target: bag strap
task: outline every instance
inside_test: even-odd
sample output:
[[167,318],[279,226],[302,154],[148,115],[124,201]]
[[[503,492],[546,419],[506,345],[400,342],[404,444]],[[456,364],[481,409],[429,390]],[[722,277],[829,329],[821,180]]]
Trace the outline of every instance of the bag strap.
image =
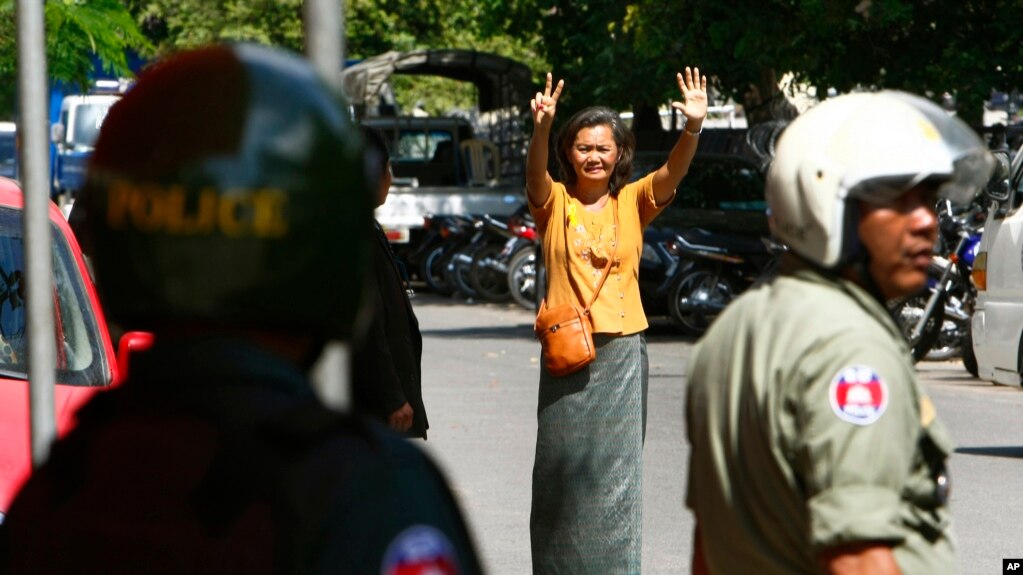
[[[601,278],[590,300],[583,311],[583,315],[588,316],[590,308],[595,301],[608,276],[609,270],[617,252],[619,225],[617,195],[612,195],[614,225],[615,235],[613,246],[612,253],[604,267]],[[542,312],[546,306],[546,298],[543,298],[541,302],[539,312]],[[569,261],[566,257],[566,267]],[[566,236],[566,250],[568,249]],[[567,190],[565,193],[567,202]],[[547,278],[548,283],[549,285],[549,278]]]
[[604,267],[601,278],[589,302],[583,311],[584,315],[588,316],[591,307],[595,301],[609,274],[610,268],[615,258],[618,244],[618,211],[617,196],[612,195],[615,238],[612,247],[612,253]]

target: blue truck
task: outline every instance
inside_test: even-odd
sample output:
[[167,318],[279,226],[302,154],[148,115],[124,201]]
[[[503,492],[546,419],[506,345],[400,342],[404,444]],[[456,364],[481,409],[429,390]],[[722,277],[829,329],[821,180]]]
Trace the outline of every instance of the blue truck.
[[0,176],[15,179],[17,178],[16,133],[16,124],[13,122],[0,122]]
[[51,89],[50,105],[51,139],[51,198],[61,205],[72,200],[83,185],[86,165],[91,154],[101,126],[111,106],[118,101],[130,84],[126,79],[100,79],[95,81],[88,92],[65,92],[61,83]]
[[[93,56],[93,68],[90,85],[84,87],[74,84],[55,82],[51,84],[49,104],[49,115],[51,143],[51,198],[63,206],[72,201],[83,185],[86,165],[91,154],[101,126],[110,108],[130,86],[131,80],[115,77],[97,56]],[[126,60],[131,74],[137,74],[147,62],[133,51],[127,51]]]

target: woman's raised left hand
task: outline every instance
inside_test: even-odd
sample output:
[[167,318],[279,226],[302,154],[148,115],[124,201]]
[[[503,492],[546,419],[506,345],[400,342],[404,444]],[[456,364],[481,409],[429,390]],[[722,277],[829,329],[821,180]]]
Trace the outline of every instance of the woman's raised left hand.
[[677,79],[684,102],[672,102],[672,106],[686,116],[688,126],[701,125],[707,114],[708,101],[707,92],[707,81],[706,76],[701,76],[698,68],[691,68],[687,66],[684,73],[677,73]]

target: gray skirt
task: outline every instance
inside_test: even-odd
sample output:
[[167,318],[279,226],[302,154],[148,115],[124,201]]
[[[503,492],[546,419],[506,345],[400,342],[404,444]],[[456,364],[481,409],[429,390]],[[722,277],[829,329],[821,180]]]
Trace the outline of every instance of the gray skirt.
[[639,333],[627,336],[594,335],[597,359],[581,371],[562,377],[551,376],[542,367],[539,389],[537,444],[533,472],[531,517],[530,523],[533,572],[537,574],[640,574],[642,525],[642,452],[645,433],[648,366],[645,337]]

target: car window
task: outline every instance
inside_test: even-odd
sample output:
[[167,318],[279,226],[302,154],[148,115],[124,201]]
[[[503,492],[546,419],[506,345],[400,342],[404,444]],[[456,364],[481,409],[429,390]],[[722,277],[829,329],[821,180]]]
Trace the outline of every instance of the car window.
[[[59,384],[85,386],[107,384],[109,371],[101,342],[101,337],[83,281],[69,244],[56,226],[51,224],[53,256],[57,380]],[[0,371],[6,375],[27,377],[27,359],[26,316],[24,296],[24,244],[20,209],[0,208]]]

